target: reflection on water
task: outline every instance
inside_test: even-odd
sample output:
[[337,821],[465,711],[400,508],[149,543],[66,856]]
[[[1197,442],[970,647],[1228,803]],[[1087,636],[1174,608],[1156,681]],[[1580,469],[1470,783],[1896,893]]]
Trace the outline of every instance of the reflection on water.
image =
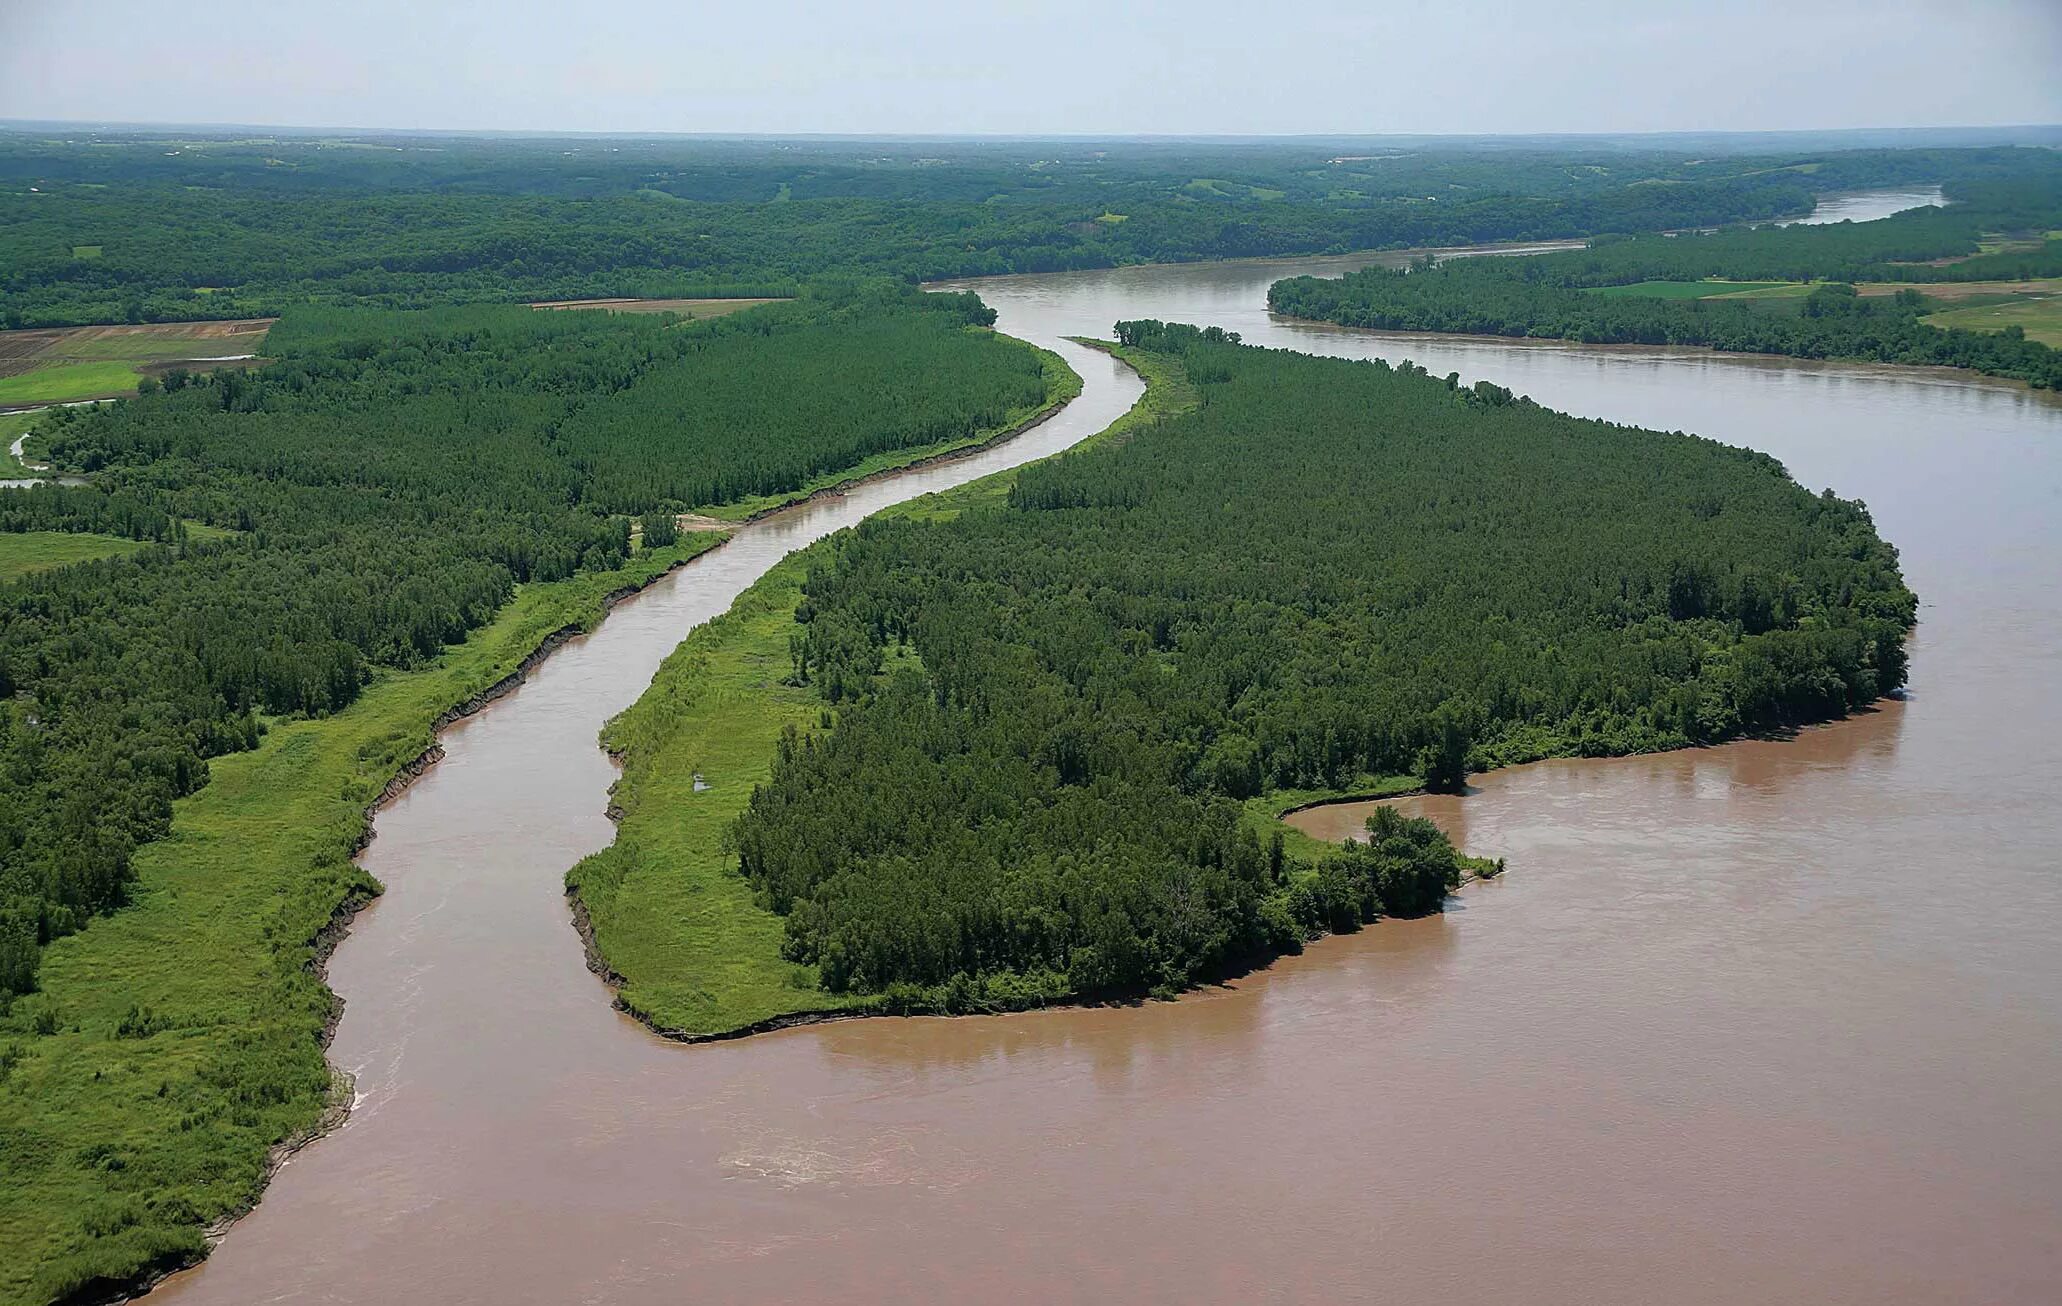
[[1943,206],[1948,202],[1939,186],[1929,186],[1823,195],[1819,197],[1811,215],[1776,225],[1814,225],[1851,221],[1860,222],[1876,220],[1913,208]]
[[1324,841],[1366,840],[1365,823],[1374,806],[1391,804],[1411,815],[1433,819],[1457,844],[1480,856],[1508,855],[1493,845],[1494,834],[1469,828],[1469,817],[1487,812],[1514,786],[1531,782],[1537,773],[1565,772],[1579,796],[1600,783],[1617,782],[1635,774],[1656,798],[1684,807],[1708,801],[1736,803],[1750,797],[1785,803],[1807,773],[1823,770],[1869,776],[1887,769],[1895,754],[1905,717],[1906,702],[1892,698],[1848,719],[1805,728],[1777,739],[1756,739],[1727,745],[1613,759],[1559,759],[1527,764],[1473,777],[1467,795],[1421,794],[1394,799],[1329,803],[1293,812],[1283,819],[1303,833]]
[[[1549,762],[1482,777],[1470,798],[1415,800],[1477,854],[1507,856],[1512,870],[1437,919],[1385,923],[1180,1002],[967,1020],[858,1020],[702,1048],[665,1045],[607,1011],[607,994],[586,974],[557,889],[562,868],[609,837],[595,727],[638,693],[662,653],[784,550],[869,508],[868,498],[745,533],[568,648],[519,692],[447,733],[448,759],[382,817],[366,862],[390,887],[337,955],[331,975],[349,1003],[334,1053],[359,1076],[366,1103],[343,1133],[302,1153],[208,1265],[169,1284],[166,1296],[209,1301],[1370,1300],[1512,1303],[2034,1302],[2062,1295],[2062,768],[2062,406],[2014,386],[1841,365],[1368,334],[1276,321],[1264,312],[1265,285],[1309,262],[1089,272],[979,283],[1008,332],[1047,342],[1133,316],[1220,323],[1256,342],[1487,376],[1556,407],[1768,449],[1807,483],[1865,497],[1923,598],[1910,701],[1785,740],[1606,762]],[[1129,401],[1122,372],[1077,349],[1088,391],[1043,448],[1096,430]]]

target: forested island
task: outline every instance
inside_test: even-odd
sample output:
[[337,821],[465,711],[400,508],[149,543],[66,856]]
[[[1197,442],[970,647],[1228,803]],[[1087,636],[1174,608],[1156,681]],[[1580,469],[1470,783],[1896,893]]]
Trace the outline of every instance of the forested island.
[[315,964],[336,924],[379,887],[351,860],[368,833],[368,809],[431,749],[434,725],[505,690],[542,649],[598,620],[610,602],[727,537],[676,531],[677,513],[731,503],[765,507],[853,472],[901,464],[1008,432],[1075,394],[1079,381],[1057,358],[988,330],[994,314],[971,295],[929,295],[889,283],[848,283],[703,323],[652,315],[479,306],[412,311],[303,307],[272,328],[262,369],[168,376],[129,402],[46,413],[35,431],[56,466],[92,474],[90,485],[13,489],[0,504],[0,532],[26,540],[77,538],[102,559],[29,571],[0,588],[0,1024],[1,1295],[57,1299],[198,1257],[205,1227],[255,1201],[270,1148],[316,1122],[333,1090],[322,1037],[336,1012]]
[[[1620,343],[1687,345],[1805,357],[1953,366],[2021,380],[2040,388],[2062,388],[2062,351],[2027,332],[2062,328],[2062,231],[2062,164],[2049,159],[2012,180],[1950,186],[1951,208],[1915,210],[1870,223],[1774,227],[1593,241],[1586,249],[1517,260],[1462,260],[1397,270],[1373,267],[1336,279],[1299,277],[1276,283],[1268,299],[1274,312],[1359,327]],[[1971,315],[1988,308],[1999,326],[1990,324]]]
[[[837,536],[778,568],[722,620],[695,633],[606,737],[625,757],[623,837],[569,877],[593,917],[600,958],[624,983],[624,1004],[663,1030],[702,1037],[814,1010],[997,1009],[1084,996],[1169,992],[1381,916],[1433,911],[1464,866],[1428,825],[1382,816],[1371,845],[1337,849],[1288,839],[1272,817],[1283,794],[1354,793],[1404,773],[1431,789],[1457,789],[1468,771],[1551,756],[1619,754],[1705,743],[1844,715],[1902,686],[1914,599],[1861,505],[1804,491],[1768,456],[1699,439],[1562,416],[1486,382],[1467,389],[1419,370],[1253,349],[1214,329],[1131,321],[1119,339],[1155,383],[1146,411],[1111,439]],[[689,796],[680,778],[692,769],[718,786]]]

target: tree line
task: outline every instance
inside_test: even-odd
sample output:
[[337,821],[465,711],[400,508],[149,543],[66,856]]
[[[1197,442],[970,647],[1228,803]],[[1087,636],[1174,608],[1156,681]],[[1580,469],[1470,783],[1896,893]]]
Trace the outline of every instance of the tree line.
[[[1281,313],[1357,327],[1576,340],[1581,342],[1695,345],[1731,351],[1962,367],[2047,388],[2062,387],[2062,353],[2012,327],[1997,332],[1935,327],[1921,319],[1943,306],[1920,289],[1925,283],[2062,274],[2062,239],[2043,238],[2036,249],[1979,253],[1985,234],[2030,226],[2044,233],[2062,222],[2062,162],[2029,180],[1967,188],[1967,201],[1948,209],[1918,209],[1878,221],[1596,241],[1587,249],[1518,260],[1461,260],[1396,270],[1371,267],[1333,280],[1298,276],[1270,288],[1269,307]],[[1695,282],[1710,278],[1746,281],[1823,281],[1799,295],[1763,298],[1677,298],[1595,292],[1652,281]],[[1893,295],[1859,296],[1855,279],[1913,283]]]
[[1568,417],[1489,385],[1467,388],[1416,369],[1252,349],[1223,332],[1139,321],[1117,328],[1133,347],[1177,354],[1202,394],[1200,409],[1139,432],[1123,445],[1065,455],[1021,472],[1005,505],[937,523],[894,518],[858,527],[808,579],[793,646],[793,677],[823,694],[830,726],[789,738],[733,834],[744,874],[786,923],[788,955],[819,967],[825,985],[945,1005],[1075,993],[1176,988],[1230,964],[1292,948],[1312,931],[1434,909],[1460,865],[1428,828],[1384,821],[1373,846],[1300,862],[1259,834],[1246,801],[1283,789],[1341,789],[1400,772],[1452,789],[1469,770],[1556,755],[1599,755],[1668,748],[1844,714],[1901,686],[1914,600],[1862,505],[1804,491],[1769,457],[1705,440]]
[[824,144],[798,160],[788,149],[632,149],[626,159],[568,158],[519,143],[461,142],[357,152],[215,142],[169,154],[153,139],[68,146],[0,137],[0,326],[263,316],[306,301],[412,307],[454,302],[595,297],[783,294],[825,272],[863,272],[912,280],[1256,255],[1559,237],[1734,222],[1808,212],[1815,189],[1860,179],[1992,171],[2034,151],[1861,152],[1822,159],[1814,175],[1788,168],[1789,159],[1696,159],[1654,150],[1415,150],[1371,161],[1329,158],[1314,146],[1090,150],[995,146],[963,158],[852,157]]
[[[267,339],[268,367],[180,379],[129,402],[52,412],[42,428],[54,465],[94,473],[93,485],[10,491],[0,502],[0,530],[99,530],[164,543],[135,555],[37,573],[0,589],[0,995],[31,987],[40,946],[121,901],[133,849],[167,833],[173,801],[206,782],[208,758],[253,746],[271,717],[331,713],[349,704],[377,669],[418,667],[489,620],[519,585],[621,566],[631,550],[631,517],[642,515],[647,547],[664,544],[675,510],[732,496],[794,488],[838,461],[960,433],[1043,394],[1033,351],[980,329],[993,315],[976,298],[855,284],[708,322],[676,325],[663,317],[480,307],[408,312],[310,307],[287,315]],[[224,528],[202,538],[187,522]]]

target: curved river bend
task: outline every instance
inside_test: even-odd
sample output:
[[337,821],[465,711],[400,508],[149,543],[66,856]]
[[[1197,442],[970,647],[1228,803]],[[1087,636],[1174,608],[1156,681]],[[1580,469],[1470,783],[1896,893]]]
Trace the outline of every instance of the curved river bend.
[[[207,1264],[158,1290],[178,1302],[985,1300],[1423,1300],[1507,1303],[2056,1301],[2062,1289],[2062,694],[2062,404],[1963,376],[1641,350],[1385,336],[1270,320],[1261,305],[1272,278],[1363,258],[1072,273],[978,283],[1007,331],[1065,351],[1088,385],[1071,409],[1014,444],[757,525],[620,610],[510,697],[446,732],[447,757],[381,817],[366,862],[389,886],[334,957],[330,978],[349,1003],[331,1055],[358,1076],[361,1103],[343,1132],[301,1153]],[[618,1015],[584,965],[558,886],[564,867],[608,840],[598,723],[636,697],[669,647],[786,551],[885,502],[1070,444],[1127,407],[1137,383],[1107,359],[1055,341],[1145,316],[1222,324],[1260,342],[1489,377],[1556,407],[1749,444],[1780,456],[1803,482],[1866,498],[1924,600],[1908,701],[1795,739],[1611,762],[1547,763],[1486,776],[1472,797],[1425,804],[1474,852],[1511,858],[1511,875],[1471,889],[1440,919],[1382,925],[1181,1003],[968,1020],[864,1020],[694,1048],[662,1043]]]

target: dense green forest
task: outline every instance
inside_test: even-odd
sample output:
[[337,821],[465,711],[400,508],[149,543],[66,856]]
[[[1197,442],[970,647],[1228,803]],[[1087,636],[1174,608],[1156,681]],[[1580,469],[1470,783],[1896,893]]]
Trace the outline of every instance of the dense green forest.
[[[2050,388],[2062,387],[2062,352],[2026,338],[2021,330],[1985,332],[1937,327],[1920,320],[1944,305],[1923,292],[1928,284],[2062,276],[2062,239],[2047,234],[2062,226],[2062,158],[2009,182],[1989,181],[1950,192],[1960,201],[1947,209],[1919,209],[1871,223],[1779,227],[1594,241],[1587,249],[1520,260],[1469,260],[1397,270],[1370,268],[1336,279],[1301,277],[1279,282],[1270,290],[1270,307],[1281,313],[1363,327],[1580,340],[1584,342],[1701,345],[1724,350],[1965,367]],[[1703,298],[1596,293],[1609,288],[1702,282],[1709,277],[1742,282],[1821,282],[1794,295]],[[1912,284],[1894,294],[1858,296],[1857,281]],[[2030,232],[2016,247],[1984,251],[1986,236]]]
[[1861,505],[1805,492],[1768,456],[1704,440],[1561,416],[1486,382],[1467,389],[1416,370],[1246,348],[1221,332],[1142,321],[1118,326],[1125,345],[1176,353],[1202,395],[1199,408],[1106,446],[1024,469],[1003,505],[935,524],[910,516],[863,525],[807,576],[791,646],[794,681],[817,688],[832,726],[790,734],[732,835],[743,871],[765,905],[785,916],[789,957],[817,967],[825,987],[952,1005],[1096,991],[1175,988],[1323,929],[1436,906],[1455,869],[1451,850],[1416,825],[1385,824],[1374,847],[1299,865],[1257,835],[1241,804],[1276,789],[1349,788],[1363,776],[1415,772],[1432,788],[1456,788],[1468,770],[1559,754],[1610,754],[1674,747],[1841,715],[1901,686],[1914,600]]
[[617,568],[630,557],[632,514],[662,530],[679,508],[795,488],[872,454],[972,436],[1042,404],[1047,385],[1036,353],[982,328],[994,317],[974,296],[927,296],[901,287],[849,286],[707,322],[676,325],[665,317],[481,306],[412,312],[315,308],[293,311],[272,330],[265,369],[167,378],[134,401],[52,413],[41,432],[55,464],[94,473],[93,485],[11,493],[0,529],[100,532],[160,543],[137,554],[30,575],[0,591],[0,995],[32,987],[40,946],[121,901],[134,849],[166,834],[173,801],[207,781],[208,759],[252,747],[270,719],[337,712],[383,670],[420,667],[490,619],[522,584]]
[[163,134],[79,136],[22,132],[0,135],[0,325],[20,326],[268,315],[305,300],[396,305],[582,297],[781,294],[829,269],[923,279],[1164,261],[1662,230],[1807,213],[1816,193],[1850,187],[2014,175],[2037,150],[2010,148],[1701,156],[1621,145],[1398,146],[1363,142],[1168,143],[528,142],[413,137],[213,139]]

